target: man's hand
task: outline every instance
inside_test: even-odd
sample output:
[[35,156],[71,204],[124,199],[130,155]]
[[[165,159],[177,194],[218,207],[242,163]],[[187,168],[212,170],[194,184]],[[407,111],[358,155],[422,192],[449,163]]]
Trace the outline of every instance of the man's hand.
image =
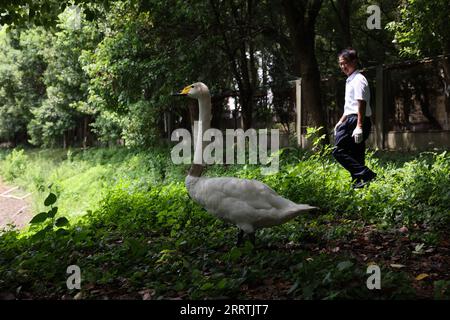
[[362,128],[357,126],[354,130],[352,136],[355,140],[355,143],[358,144],[362,142],[363,138],[363,132]]
[[334,134],[336,137],[337,131],[338,126],[339,126],[344,122],[340,121],[335,125],[334,130]]

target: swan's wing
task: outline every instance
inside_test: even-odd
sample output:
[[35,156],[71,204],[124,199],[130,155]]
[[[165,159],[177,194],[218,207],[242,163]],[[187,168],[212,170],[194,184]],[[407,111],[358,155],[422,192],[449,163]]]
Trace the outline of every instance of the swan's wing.
[[229,198],[239,202],[245,202],[255,209],[264,209],[279,208],[295,203],[281,197],[272,189],[263,183],[255,180],[222,177],[220,178],[201,178],[196,184],[194,188],[195,192],[194,198],[203,204],[212,207],[219,205],[222,199]]
[[280,219],[280,215],[287,211],[294,211],[298,205],[287,199],[281,197],[273,190],[266,185],[256,180],[243,179],[223,177],[224,178],[200,178],[189,191],[192,197],[208,211],[227,221],[240,225],[248,224],[255,226],[267,224],[271,221]]

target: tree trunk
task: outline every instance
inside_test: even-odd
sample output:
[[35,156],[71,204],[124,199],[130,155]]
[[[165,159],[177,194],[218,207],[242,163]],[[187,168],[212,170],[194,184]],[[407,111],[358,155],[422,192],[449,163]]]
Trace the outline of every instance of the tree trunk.
[[319,69],[315,54],[315,24],[316,18],[320,10],[322,2],[321,0],[305,1],[299,2],[292,0],[283,0],[283,5],[288,26],[295,51],[294,54],[298,59],[301,70],[296,70],[302,79],[302,95],[305,113],[308,115],[307,122],[308,126],[321,126],[324,128],[323,133],[327,133],[327,125],[325,119],[325,114],[322,106],[320,85],[321,87]]
[[68,130],[64,131],[63,136],[63,149],[67,149],[67,131]]
[[88,127],[88,116],[84,116],[83,131],[83,149],[86,149],[87,147],[87,143]]
[[242,117],[243,123],[243,129],[244,131],[252,127],[253,123],[253,96],[252,92],[247,91],[240,94],[241,110]]
[[300,72],[302,80],[302,96],[305,110],[307,115],[306,122],[312,126],[322,126],[327,132],[327,126],[324,112],[322,107],[320,74],[317,61],[314,52],[314,44],[310,43],[305,43],[302,50],[301,48],[298,53],[301,62],[300,67],[301,68]]
[[223,50],[229,61],[233,75],[236,81],[238,92],[240,108],[242,116],[244,130],[251,128],[253,124],[254,98],[255,89],[258,85],[257,69],[253,44],[254,37],[251,33],[251,28],[249,28],[253,23],[256,2],[252,0],[247,0],[245,3],[232,1],[220,3],[214,0],[210,0],[210,5],[216,20],[218,31],[223,41]]
[[340,50],[352,46],[352,39],[350,27],[350,20],[351,10],[350,12],[351,4],[352,0],[337,0],[337,6],[335,5],[334,0],[330,0],[332,6],[336,14],[338,19],[338,23],[340,34],[338,38],[337,48]]

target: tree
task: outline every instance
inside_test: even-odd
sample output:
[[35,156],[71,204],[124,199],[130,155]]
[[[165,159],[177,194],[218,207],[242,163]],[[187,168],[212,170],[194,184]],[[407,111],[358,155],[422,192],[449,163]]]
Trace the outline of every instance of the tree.
[[[443,54],[442,65],[445,103],[450,109],[450,97],[447,92],[450,81],[450,42],[449,25],[448,21],[450,14],[450,2],[446,0],[427,1],[425,0],[402,0],[398,16],[396,20],[388,24],[387,29],[393,31],[395,36],[395,41],[399,47],[401,56],[409,58],[414,57],[414,58],[439,55]],[[430,121],[436,123],[430,115],[425,112]]]
[[253,123],[253,114],[255,110],[255,95],[261,84],[257,70],[260,67],[257,60],[258,49],[260,54],[262,49],[258,45],[258,38],[261,34],[262,29],[258,25],[257,17],[259,13],[259,8],[258,1],[249,0],[245,1],[217,1],[211,0],[210,3],[213,18],[212,29],[218,36],[221,41],[219,45],[228,61],[234,79],[236,83],[243,118],[244,130],[249,129]]
[[352,39],[350,17],[351,14],[352,0],[336,0],[336,5],[334,0],[329,0],[330,3],[336,15],[337,19],[337,24],[340,31],[339,34],[339,41],[337,45],[338,50],[344,49],[344,48],[352,46]]
[[287,0],[282,0],[284,12],[289,30],[289,35],[292,42],[298,68],[297,73],[302,77],[302,94],[307,112],[310,117],[309,123],[313,126],[322,126],[326,129],[325,113],[322,107],[320,85],[320,75],[319,68],[315,53],[315,39],[316,35],[315,28],[316,20],[322,5],[322,0],[305,0],[301,1]]
[[59,17],[58,32],[48,35],[47,44],[51,42],[50,46],[40,47],[47,66],[43,78],[46,88],[46,98],[40,105],[32,110],[33,118],[27,127],[31,138],[30,143],[37,145],[54,146],[62,143],[64,147],[75,142],[86,146],[88,135],[87,125],[92,111],[87,104],[88,84],[88,79],[83,71],[79,60],[82,50],[93,50],[101,37],[94,24],[90,23],[83,19],[83,12],[67,8]]
[[22,73],[20,69],[21,51],[13,47],[11,37],[6,32],[4,27],[0,31],[0,141],[12,142],[16,145],[26,133],[26,126],[30,118],[30,113],[23,101],[23,96],[20,95],[22,84]]

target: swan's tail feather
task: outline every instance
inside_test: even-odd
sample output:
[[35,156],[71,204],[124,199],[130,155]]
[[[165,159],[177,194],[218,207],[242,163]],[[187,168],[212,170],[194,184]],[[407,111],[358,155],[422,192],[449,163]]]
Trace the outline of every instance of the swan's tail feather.
[[306,204],[297,204],[296,207],[297,210],[300,211],[310,211],[318,209],[318,207],[311,206]]
[[286,221],[299,215],[302,213],[305,213],[314,210],[318,209],[317,207],[311,206],[304,204],[296,204],[296,205],[292,207],[288,210],[285,213]]

